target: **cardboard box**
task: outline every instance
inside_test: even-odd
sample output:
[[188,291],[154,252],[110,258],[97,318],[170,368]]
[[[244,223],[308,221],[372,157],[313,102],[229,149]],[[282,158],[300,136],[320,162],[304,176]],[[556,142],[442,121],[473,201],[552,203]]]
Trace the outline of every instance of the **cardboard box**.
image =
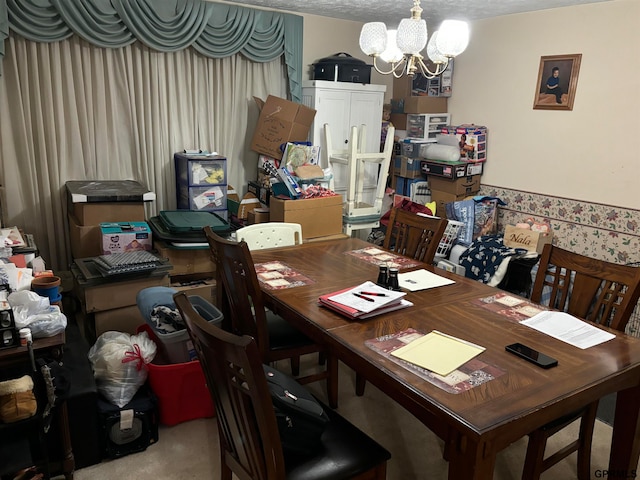
[[171,248],[164,242],[156,239],[153,243],[154,248],[160,257],[167,258],[173,267],[170,273],[172,276],[181,275],[185,275],[197,273],[214,273],[216,270],[215,264],[211,259],[211,253],[209,248],[191,249],[177,249]]
[[99,285],[83,287],[85,288],[78,287],[79,296],[85,307],[85,312],[89,313],[114,309],[136,305],[136,297],[139,291],[149,287],[169,285],[169,279],[168,275],[159,275],[135,280],[110,282]]
[[102,311],[94,313],[95,333],[98,338],[103,333],[109,331],[114,331],[123,332],[131,334],[136,334],[137,327],[146,322],[136,305],[125,307]]
[[546,233],[538,232],[528,229],[519,228],[508,224],[505,228],[504,239],[504,245],[513,248],[523,248],[532,252],[534,251],[541,255],[543,249],[546,244],[552,243],[553,236],[552,232]]
[[[401,142],[400,142],[402,154],[405,157],[410,157],[416,159],[422,157],[421,153],[424,146],[432,142],[421,140],[406,138]],[[416,162],[419,164],[419,161]]]
[[251,149],[276,159],[281,159],[283,154],[279,147],[288,142],[303,141],[307,140],[310,128],[316,113],[314,109],[275,96],[269,95],[265,103],[255,97],[253,98],[261,109],[257,125],[251,144]]
[[404,99],[404,113],[407,114],[434,113],[446,113],[448,106],[448,99],[445,97],[411,96]]
[[99,225],[82,226],[72,213],[69,213],[68,216],[70,244],[73,258],[76,259],[92,257],[102,255],[101,240],[101,231]]
[[321,237],[338,234],[342,233],[342,222],[343,200],[341,194],[336,196],[317,198],[294,200],[285,200],[275,197],[271,199],[270,210],[270,221],[276,221],[298,223],[302,225],[302,233],[303,239]]
[[216,281],[212,278],[206,278],[208,279],[195,280],[171,281],[170,287],[178,291],[184,291],[188,296],[195,295],[199,296],[211,303],[215,305],[216,293]]
[[99,202],[95,203],[72,203],[73,213],[80,226],[98,225],[104,222],[120,222],[145,221],[145,211],[143,202]]
[[260,223],[265,223],[269,222],[270,213],[269,209],[265,208],[257,208],[248,213],[247,222],[250,225]]
[[442,128],[442,135],[455,135],[461,147],[460,158],[470,162],[482,162],[486,161],[487,133],[487,128],[483,126],[478,126],[471,124],[465,124],[457,126],[449,126]]
[[483,170],[483,163],[474,163],[458,161],[459,162],[449,162],[434,160],[421,160],[421,170],[429,177],[434,177],[434,176],[452,179],[477,175],[481,175]]
[[119,253],[144,250],[149,251],[152,249],[152,233],[149,226],[146,222],[116,222],[112,223],[100,223],[102,254],[106,254]]
[[408,178],[423,178],[423,174],[421,170],[421,163],[419,159],[413,158],[406,156],[395,156],[393,166],[393,175]]
[[445,206],[447,203],[464,200],[469,196],[465,195],[457,195],[453,193],[449,193],[437,190],[431,190],[431,201],[436,203],[436,210],[435,215],[442,217],[446,217],[446,210]]
[[392,113],[390,117],[390,121],[394,126],[396,130],[406,130],[407,122],[407,114],[403,113]]
[[430,177],[429,182],[430,190],[453,194],[457,196],[461,195],[468,196],[477,193],[480,189],[480,176],[470,176],[454,179],[447,179],[439,177]]

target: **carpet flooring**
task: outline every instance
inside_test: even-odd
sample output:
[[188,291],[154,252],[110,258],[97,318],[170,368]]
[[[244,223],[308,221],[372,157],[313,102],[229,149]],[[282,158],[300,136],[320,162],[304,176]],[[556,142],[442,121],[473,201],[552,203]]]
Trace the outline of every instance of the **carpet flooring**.
[[[358,398],[354,393],[355,374],[342,364],[340,370],[340,381],[339,412],[378,441],[393,454],[388,464],[387,480],[447,479],[447,465],[442,458],[443,442],[403,409],[372,385],[367,383],[365,395]],[[75,474],[75,480],[91,480],[133,478],[140,480],[219,478],[218,437],[215,419],[198,419],[170,427],[161,426],[158,442],[148,447],[145,451],[78,470]],[[500,480],[520,479],[527,444],[524,437],[499,453],[493,479]],[[592,478],[600,478],[602,470],[607,468],[611,436],[611,427],[598,419],[595,430],[592,459]],[[543,474],[543,479],[565,479],[576,478],[575,454]],[[577,425],[572,425],[551,439],[549,449],[555,444],[566,442],[569,437],[577,433]],[[326,399],[324,384],[316,383],[308,387],[322,399]],[[306,358],[302,365],[314,365]],[[287,364],[277,365],[287,371]]]

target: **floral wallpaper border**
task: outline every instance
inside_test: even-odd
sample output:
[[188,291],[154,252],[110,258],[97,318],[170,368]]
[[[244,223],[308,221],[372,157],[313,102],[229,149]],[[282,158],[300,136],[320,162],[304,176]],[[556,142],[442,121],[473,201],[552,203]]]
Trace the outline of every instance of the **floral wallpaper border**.
[[[507,204],[498,209],[498,229],[503,232],[506,225],[520,223],[531,216],[537,221],[550,221],[554,236],[553,243],[561,247],[590,257],[621,264],[640,263],[640,210],[593,203],[487,185],[481,185],[480,194],[499,198]],[[640,304],[636,308],[627,327],[627,333],[640,337]]]

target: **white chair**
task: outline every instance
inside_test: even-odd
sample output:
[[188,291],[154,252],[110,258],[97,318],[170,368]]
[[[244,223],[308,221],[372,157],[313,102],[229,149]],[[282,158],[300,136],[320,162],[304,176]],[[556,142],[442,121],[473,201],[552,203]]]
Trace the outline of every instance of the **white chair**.
[[[324,128],[326,151],[328,165],[335,170],[336,166],[341,164],[347,166],[347,187],[343,210],[343,231],[350,236],[354,230],[377,228],[380,224],[380,218],[383,214],[382,207],[393,149],[394,133],[394,127],[389,127],[383,151],[379,152],[363,152],[366,141],[366,130],[364,124],[359,128],[352,126],[347,150],[333,150],[329,125],[325,123]],[[365,201],[365,180],[374,181],[376,186],[372,203]],[[377,168],[369,167],[374,164]]]
[[269,222],[250,225],[241,228],[236,231],[236,237],[238,242],[244,240],[247,244],[250,250],[255,250],[296,245],[302,243],[302,229],[300,224],[283,222]]

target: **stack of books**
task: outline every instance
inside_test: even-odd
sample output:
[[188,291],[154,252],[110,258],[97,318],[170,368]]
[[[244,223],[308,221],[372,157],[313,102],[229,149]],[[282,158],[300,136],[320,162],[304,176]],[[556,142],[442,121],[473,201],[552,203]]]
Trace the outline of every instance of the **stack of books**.
[[394,291],[383,288],[372,282],[369,281],[357,286],[326,294],[319,297],[319,304],[353,319],[366,319],[377,315],[412,306],[413,304],[403,298],[407,294],[404,292]]

